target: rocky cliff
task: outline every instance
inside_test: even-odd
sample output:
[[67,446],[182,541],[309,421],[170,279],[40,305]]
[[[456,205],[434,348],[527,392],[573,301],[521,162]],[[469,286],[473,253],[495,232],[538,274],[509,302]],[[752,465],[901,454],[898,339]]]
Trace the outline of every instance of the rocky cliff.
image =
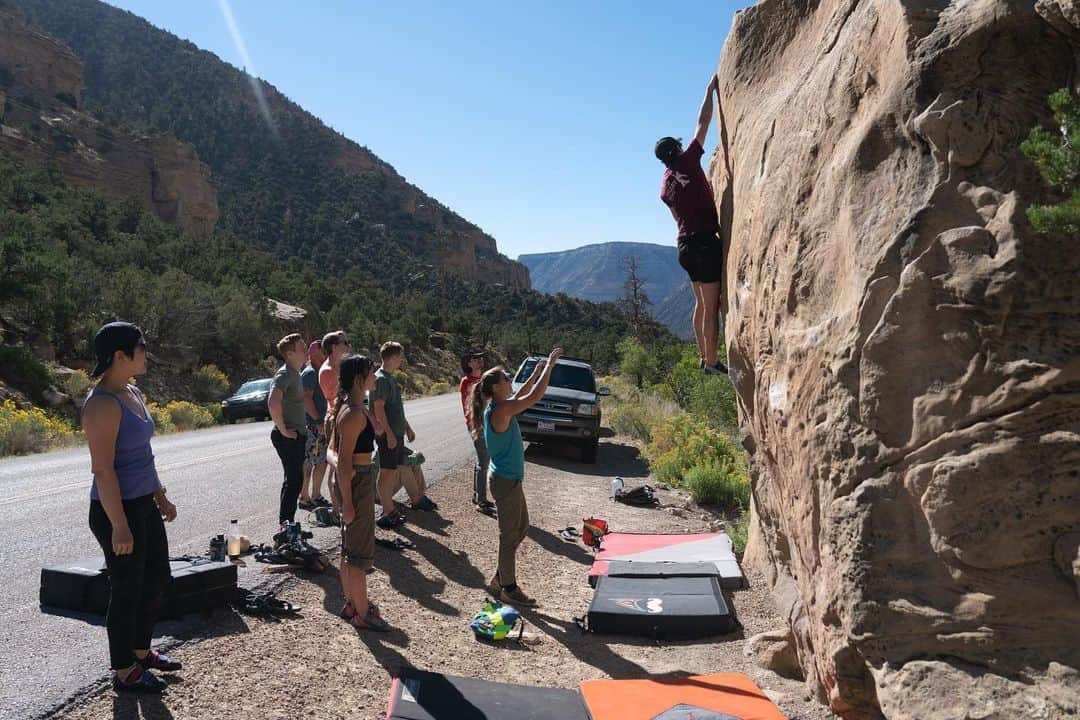
[[758,522],[747,558],[764,566],[796,638],[799,657],[810,688],[844,718],[1036,718],[1074,716],[1080,696],[1076,552],[1080,518],[1080,264],[1076,238],[1036,236],[1025,220],[1025,205],[1048,199],[1036,174],[1017,149],[1031,127],[1049,120],[1046,96],[1076,80],[1080,11],[1076,0],[765,0],[737,15],[718,70],[726,131],[711,170],[730,245],[726,265],[728,352],[751,464]]
[[0,120],[0,150],[23,160],[54,167],[71,183],[91,187],[117,198],[132,198],[164,220],[200,234],[210,233],[218,218],[217,196],[209,180],[209,168],[199,160],[193,148],[164,133],[137,133],[107,126],[79,108],[83,84],[83,66],[68,47],[29,26],[17,12],[0,8]]

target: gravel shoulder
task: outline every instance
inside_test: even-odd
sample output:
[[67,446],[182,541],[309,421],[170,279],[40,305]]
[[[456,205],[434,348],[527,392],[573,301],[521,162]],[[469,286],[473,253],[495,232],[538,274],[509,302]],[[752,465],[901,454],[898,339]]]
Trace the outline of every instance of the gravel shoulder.
[[[203,638],[190,640],[171,652],[186,665],[162,698],[119,697],[109,689],[96,691],[58,716],[66,718],[183,718],[249,720],[296,717],[370,719],[384,718],[391,676],[402,666],[527,685],[573,688],[584,679],[656,677],[741,671],[755,680],[791,719],[814,720],[834,717],[825,708],[807,699],[803,685],[755,667],[743,653],[745,638],[781,625],[761,577],[749,571],[749,587],[732,595],[742,631],[699,642],[662,642],[581,633],[573,620],[586,611],[592,593],[585,577],[593,555],[583,546],[562,541],[558,531],[591,515],[606,518],[616,531],[677,532],[706,530],[711,516],[687,505],[684,493],[661,490],[661,501],[671,509],[637,509],[608,501],[610,477],[620,473],[631,486],[647,480],[634,449],[614,438],[602,442],[597,466],[577,464],[569,449],[529,447],[525,486],[533,528],[519,552],[519,582],[542,606],[524,614],[538,644],[527,646],[511,642],[488,644],[475,641],[467,621],[484,604],[484,584],[496,565],[496,521],[474,511],[470,502],[471,468],[458,468],[434,485],[429,493],[440,506],[437,514],[410,512],[410,522],[398,534],[416,543],[416,549],[396,552],[376,547],[376,571],[369,577],[370,591],[394,629],[387,634],[359,633],[336,617],[342,600],[336,566],[321,575],[274,573],[280,596],[305,608],[298,618],[268,622],[221,609],[205,620]],[[316,541],[331,548],[336,532],[317,530]]]

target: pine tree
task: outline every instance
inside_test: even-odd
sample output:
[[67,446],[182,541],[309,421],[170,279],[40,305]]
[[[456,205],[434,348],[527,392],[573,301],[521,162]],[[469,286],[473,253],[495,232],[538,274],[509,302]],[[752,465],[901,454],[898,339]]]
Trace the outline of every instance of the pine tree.
[[1067,197],[1064,201],[1056,205],[1031,206],[1027,211],[1029,222],[1041,233],[1080,235],[1080,104],[1075,95],[1067,89],[1061,89],[1050,96],[1048,101],[1058,128],[1057,134],[1041,127],[1034,127],[1028,137],[1021,145],[1021,150],[1037,168],[1047,184]]

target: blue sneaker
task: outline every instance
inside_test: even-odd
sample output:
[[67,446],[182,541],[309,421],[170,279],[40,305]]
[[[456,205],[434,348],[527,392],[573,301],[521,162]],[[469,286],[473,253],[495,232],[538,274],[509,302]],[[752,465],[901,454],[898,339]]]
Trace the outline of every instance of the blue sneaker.
[[113,681],[113,688],[118,692],[143,693],[160,693],[166,689],[167,684],[140,665],[136,665],[135,669],[123,680],[114,674]]

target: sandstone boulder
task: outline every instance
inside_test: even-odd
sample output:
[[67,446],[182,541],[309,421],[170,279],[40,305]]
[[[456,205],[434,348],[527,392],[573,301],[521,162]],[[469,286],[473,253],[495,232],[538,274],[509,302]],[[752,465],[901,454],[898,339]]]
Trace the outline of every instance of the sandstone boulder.
[[752,636],[747,642],[743,652],[758,666],[785,677],[793,679],[802,679],[802,670],[795,647],[794,637],[789,627],[776,630],[768,631]]
[[1033,125],[1050,120],[1045,97],[1077,78],[1076,1],[1009,2],[1004,0],[765,0],[736,15],[719,67],[724,134],[710,171],[725,224],[727,348],[751,465],[756,521],[747,557],[760,561],[789,623],[810,690],[844,717],[1062,717],[1076,710],[1076,675],[1080,618],[1075,586],[1054,561],[1055,542],[1080,528],[1080,259],[1075,238],[1036,236],[1025,220],[1025,206],[1052,199],[1017,147]]

